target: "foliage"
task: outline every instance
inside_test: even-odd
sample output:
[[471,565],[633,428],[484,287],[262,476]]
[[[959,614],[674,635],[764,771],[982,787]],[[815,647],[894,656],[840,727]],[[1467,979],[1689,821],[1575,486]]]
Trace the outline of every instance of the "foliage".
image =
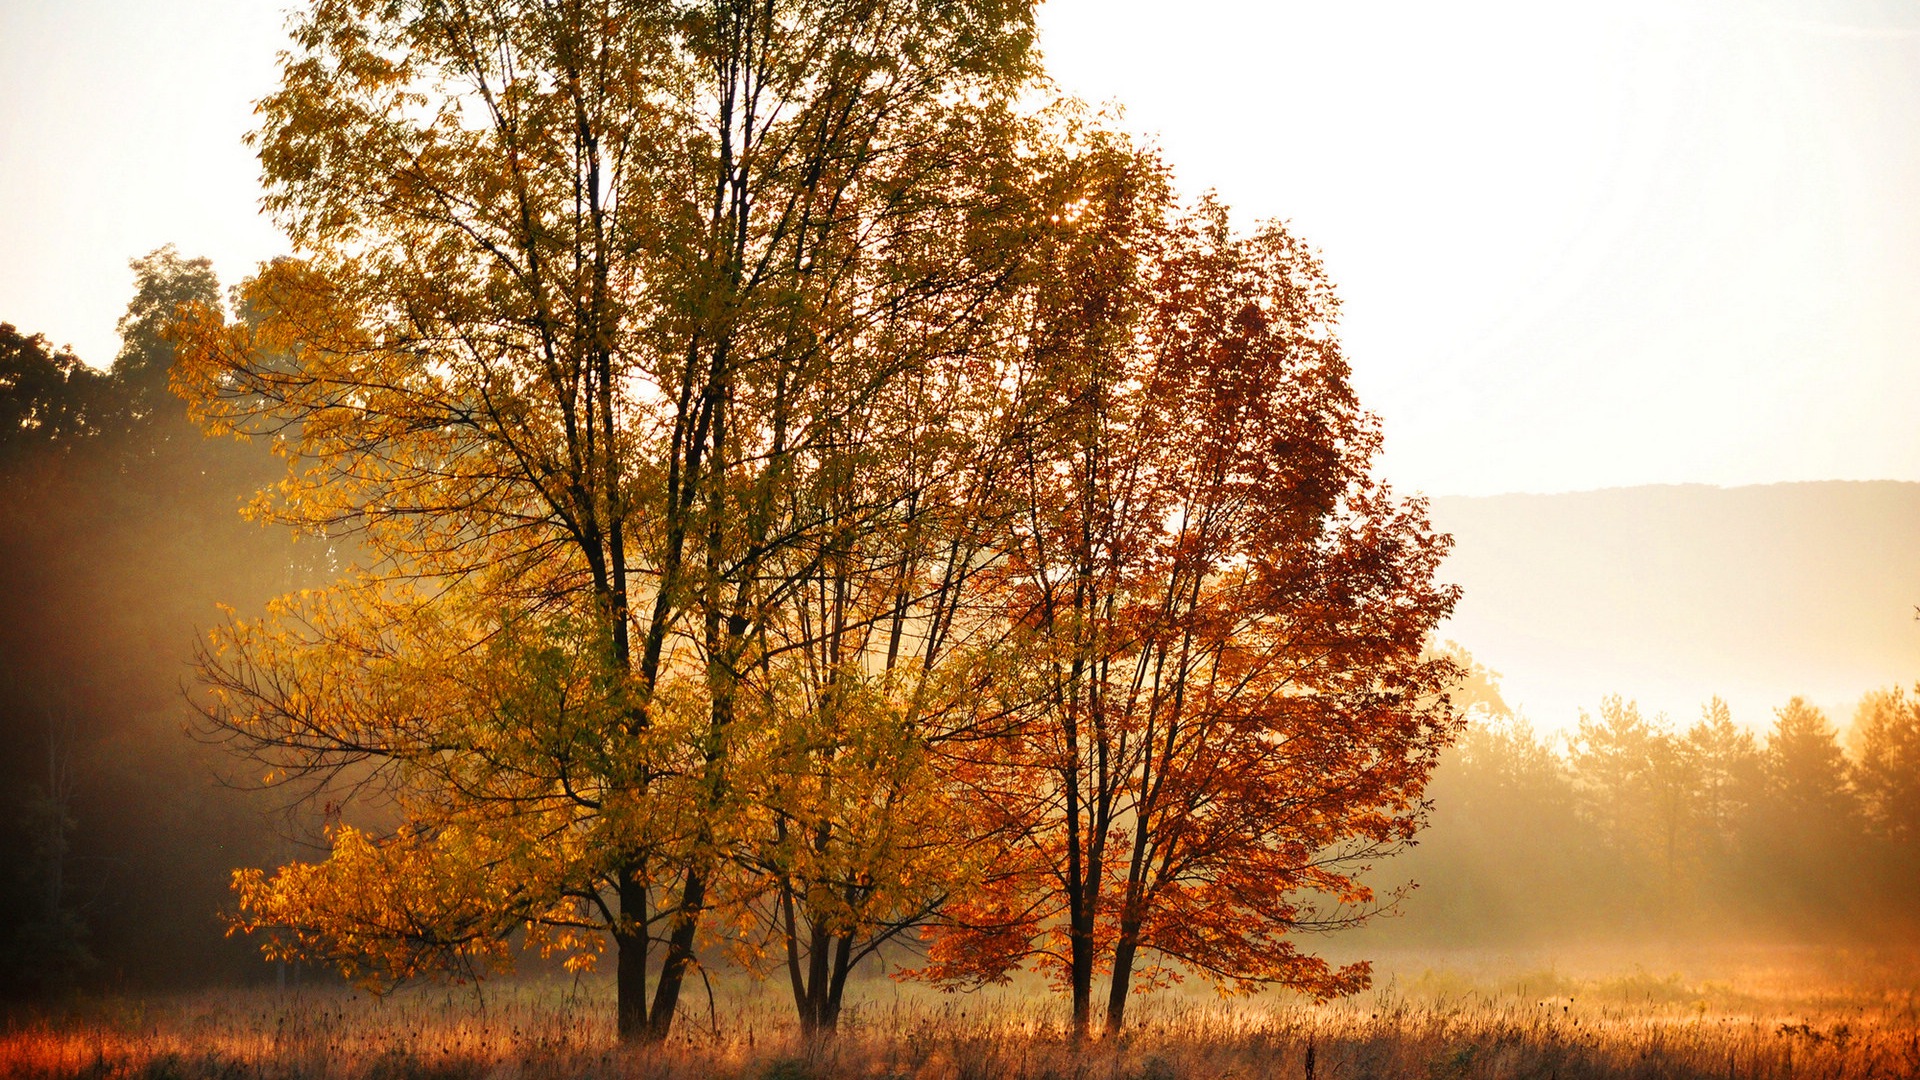
[[1683,752],[1692,770],[1691,779],[1695,786],[1694,809],[1702,842],[1713,855],[1725,856],[1732,847],[1731,837],[1744,825],[1760,797],[1765,761],[1752,733],[1734,724],[1728,704],[1716,697],[1702,708],[1702,718],[1687,733]]
[[[185,412],[182,404],[167,390],[176,350],[166,331],[182,307],[194,305],[215,311],[221,307],[220,289],[208,258],[183,259],[173,245],[167,245],[131,262],[136,281],[136,292],[116,327],[123,343],[111,369],[112,378],[122,389],[131,421],[148,423],[162,416],[173,420]],[[191,429],[169,424],[162,429],[173,435]]]
[[1848,818],[1853,812],[1851,769],[1838,743],[1837,733],[1822,711],[1796,696],[1776,712],[1776,723],[1767,740],[1765,751],[1770,793],[1791,812],[1823,823]]
[[1017,513],[1007,519],[992,601],[1024,663],[992,690],[1006,730],[951,760],[951,772],[1007,852],[989,890],[952,907],[936,934],[926,974],[947,983],[990,982],[1030,958],[1071,993],[1077,1032],[1087,1032],[1095,970],[1111,973],[1107,1028],[1119,1029],[1138,963],[1142,989],[1176,977],[1168,961],[1241,993],[1274,982],[1328,998],[1366,985],[1365,964],[1338,969],[1296,948],[1297,933],[1359,923],[1376,901],[1358,874],[1418,828],[1422,783],[1454,729],[1442,692],[1455,668],[1420,649],[1456,594],[1432,580],[1446,542],[1429,531],[1419,502],[1401,503],[1368,476],[1378,432],[1353,401],[1333,333],[1334,298],[1314,255],[1276,224],[1238,238],[1215,203],[1176,215],[1155,163],[1095,142],[1080,159],[1071,209],[1038,252],[1051,271],[1029,314],[1027,375],[1056,403],[1051,421],[1017,443]]
[[[1019,248],[1008,177],[1020,139],[1008,106],[1031,72],[1029,3],[896,3],[433,6],[319,1],[295,18],[295,43],[256,136],[273,211],[306,256],[266,268],[241,297],[258,321],[227,326],[208,311],[179,330],[187,361],[174,380],[211,428],[271,439],[290,461],[287,479],[256,511],[305,532],[364,544],[362,570],[317,598],[230,623],[203,656],[212,728],[279,778],[379,786],[409,826],[373,843],[421,845],[420,858],[467,859],[453,839],[476,816],[501,814],[528,842],[512,842],[511,920],[538,927],[589,923],[618,947],[622,1032],[661,1039],[671,1023],[708,909],[728,898],[724,868],[761,841],[751,799],[776,784],[753,770],[771,722],[794,718],[776,662],[824,553],[901,522],[932,477],[919,472],[848,490],[870,449],[969,439],[950,412],[996,382],[973,377]],[[528,702],[497,662],[560,647],[581,690]],[[295,869],[248,893],[241,926],[266,926],[300,890]],[[464,927],[420,933],[417,956],[379,968],[398,973],[459,952]],[[454,690],[447,707],[409,711],[415,677]],[[648,1006],[648,945],[667,950]]]
[[0,457],[12,475],[22,458],[33,453],[66,453],[88,436],[98,433],[108,421],[103,414],[112,408],[107,378],[66,351],[52,351],[44,335],[24,335],[9,323],[0,323]]
[[1643,861],[1657,868],[1664,900],[1671,907],[1694,876],[1689,870],[1697,854],[1693,846],[1699,836],[1694,795],[1697,786],[1696,765],[1683,738],[1672,732],[1662,718],[1652,724],[1642,718],[1636,705],[1612,695],[1602,703],[1598,722],[1582,714],[1571,759],[1582,784],[1585,814],[1597,822],[1616,855],[1629,863]]
[[727,932],[749,964],[783,954],[802,1022],[831,1029],[851,965],[939,912],[973,972],[1020,958],[967,931],[1060,851],[1048,793],[1093,766],[1070,730],[1089,707],[1112,744],[1090,843],[1132,852],[1085,876],[1085,902],[1027,904],[1018,937],[1055,937],[1063,914],[1080,999],[1095,933],[1116,946],[1115,1000],[1124,1004],[1139,949],[1245,989],[1275,980],[1333,995],[1365,981],[1296,951],[1290,934],[1356,921],[1375,901],[1356,874],[1413,835],[1423,780],[1452,726],[1440,693],[1453,667],[1418,652],[1454,595],[1431,580],[1446,543],[1368,474],[1379,432],[1353,400],[1332,330],[1336,302],[1315,257],[1277,225],[1238,239],[1212,203],[1175,222],[1163,168],[1067,109],[1016,113],[1035,72],[1026,2],[447,7],[322,0],[303,12],[257,136],[272,211],[304,251],[246,283],[232,324],[207,304],[178,326],[174,383],[210,430],[269,440],[290,466],[254,514],[365,553],[352,574],[219,627],[200,657],[208,732],[255,762],[267,781],[373,808],[389,825],[336,828],[328,861],[239,876],[239,929],[272,931],[275,954],[323,957],[376,981],[501,964],[518,929],[582,962],[614,945],[623,1037],[665,1038],[703,933]]

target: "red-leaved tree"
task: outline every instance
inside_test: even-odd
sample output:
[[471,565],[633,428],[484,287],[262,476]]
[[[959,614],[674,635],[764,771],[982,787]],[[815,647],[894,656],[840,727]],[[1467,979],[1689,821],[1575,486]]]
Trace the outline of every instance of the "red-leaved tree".
[[933,932],[925,975],[948,984],[996,980],[1031,961],[1071,993],[1075,1034],[1090,1033],[1095,975],[1111,975],[1105,1027],[1119,1030],[1129,992],[1194,972],[1236,992],[1276,983],[1328,998],[1367,986],[1366,963],[1337,967],[1298,948],[1299,933],[1357,924],[1383,904],[1361,875],[1375,859],[1410,841],[1422,820],[1421,790],[1456,725],[1443,694],[1456,669],[1421,648],[1458,593],[1434,579],[1449,540],[1430,529],[1422,501],[1398,499],[1369,473],[1380,440],[1375,420],[1357,405],[1334,333],[1336,299],[1316,257],[1278,224],[1240,238],[1213,201],[1179,213],[1153,160],[1112,147],[1087,156],[1081,190],[1049,244],[1025,340],[1057,413],[1020,447],[1016,515],[994,570],[996,604],[1014,628],[1016,660],[995,690],[1009,723],[995,740],[953,749],[947,766],[1002,849],[999,872]]

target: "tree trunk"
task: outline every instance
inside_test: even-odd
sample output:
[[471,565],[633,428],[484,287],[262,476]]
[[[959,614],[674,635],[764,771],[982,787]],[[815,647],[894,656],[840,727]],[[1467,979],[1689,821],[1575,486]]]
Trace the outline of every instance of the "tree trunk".
[[1078,1042],[1086,1042],[1091,1036],[1091,986],[1093,966],[1093,930],[1090,906],[1084,896],[1076,896],[1070,906],[1070,979],[1072,1002],[1072,1026],[1074,1039]]
[[852,964],[853,935],[849,933],[836,937],[836,943],[832,976],[825,1004],[825,1014],[822,1020],[824,1030],[830,1033],[837,1031],[838,1018],[840,1014],[845,986]]
[[1078,823],[1078,788],[1070,779],[1067,791],[1069,821],[1068,838],[1069,847],[1067,880],[1069,935],[1069,981],[1072,1005],[1072,1033],[1076,1041],[1083,1042],[1088,1039],[1091,1029],[1091,983],[1093,963],[1093,913],[1086,871],[1082,864]]
[[[1107,1037],[1117,1035],[1122,1029],[1126,1004],[1130,989],[1132,969],[1136,956],[1149,897],[1146,883],[1150,826],[1153,820],[1152,807],[1157,801],[1157,784],[1147,787],[1140,810],[1136,817],[1127,884],[1121,906],[1119,931],[1115,945],[1105,1030]],[[1171,746],[1176,733],[1170,729],[1166,732],[1167,746]],[[1150,746],[1154,730],[1151,724],[1148,729],[1148,741]],[[1167,762],[1163,760],[1159,775],[1164,777]]]
[[1139,921],[1123,919],[1113,958],[1112,975],[1104,1032],[1109,1038],[1118,1034],[1122,1028],[1126,1004],[1130,991],[1131,971],[1137,950],[1137,943],[1141,927]]
[[616,971],[616,1006],[618,1039],[624,1043],[640,1042],[647,1034],[647,984],[648,937],[646,903],[647,891],[638,865],[630,865],[621,869],[619,883],[620,921],[616,926],[614,935],[617,952]]
[[819,925],[811,926],[808,935],[808,955],[804,971],[801,963],[799,936],[796,923],[796,910],[789,887],[783,886],[780,917],[787,950],[787,965],[798,1020],[805,1040],[831,1035],[836,1031],[847,978],[853,964],[853,934],[833,933]]
[[[801,968],[796,909],[790,880],[783,879],[781,883],[781,925],[787,956],[787,966],[791,990],[796,1009],[804,1034],[807,1026],[807,989],[805,977]],[[783,821],[778,823],[779,837],[783,842],[787,834]]]
[[[1063,717],[1066,757],[1062,774],[1067,824],[1067,890],[1069,931],[1069,979],[1072,1007],[1072,1034],[1076,1042],[1086,1042],[1091,1032],[1091,982],[1093,962],[1093,897],[1097,888],[1097,868],[1089,867],[1083,859],[1082,810],[1085,801],[1080,783],[1079,764],[1080,751],[1077,719],[1070,704]],[[1075,660],[1072,678],[1076,684],[1080,674],[1080,661]]]
[[669,1033],[684,980],[694,964],[693,945],[701,912],[704,904],[705,876],[700,867],[692,867],[687,872],[679,911],[675,917],[648,1022],[647,1039],[652,1042],[663,1042]]
[[816,924],[811,927],[809,938],[809,951],[805,995],[800,1007],[801,1020],[803,1033],[810,1039],[820,1033],[826,1026],[826,1008],[830,936],[823,926]]

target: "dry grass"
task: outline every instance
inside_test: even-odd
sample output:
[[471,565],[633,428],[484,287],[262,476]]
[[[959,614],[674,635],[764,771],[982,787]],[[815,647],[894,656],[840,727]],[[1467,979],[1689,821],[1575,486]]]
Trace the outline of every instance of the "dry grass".
[[1329,1006],[1274,1000],[1220,1003],[1171,994],[1147,1000],[1127,1036],[1078,1048],[1061,1035],[1062,1013],[1050,999],[1001,996],[941,998],[880,988],[887,1001],[853,1009],[839,1038],[810,1046],[800,1043],[778,999],[766,992],[737,994],[711,1013],[700,1000],[667,1047],[628,1052],[615,1046],[604,989],[535,982],[493,988],[483,997],[457,990],[415,991],[376,1001],[344,991],[233,992],[85,1003],[57,1015],[14,1016],[0,1037],[0,1070],[19,1077],[283,1078],[298,1080],[652,1078],[1007,1080],[1172,1080],[1176,1078],[1491,1078],[1686,1077],[1783,1080],[1822,1078],[1920,1078],[1920,1024],[1911,965],[1839,958],[1844,979],[1796,965],[1751,965],[1738,979],[1697,981],[1643,971],[1585,976],[1556,968],[1486,970],[1455,964],[1387,975],[1376,992]]

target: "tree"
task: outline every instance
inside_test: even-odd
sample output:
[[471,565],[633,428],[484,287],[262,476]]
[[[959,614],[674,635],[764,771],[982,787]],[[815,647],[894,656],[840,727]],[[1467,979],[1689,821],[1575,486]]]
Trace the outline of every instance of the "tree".
[[1482,665],[1459,643],[1449,640],[1429,647],[1429,652],[1450,661],[1457,673],[1448,697],[1459,714],[1468,722],[1480,721],[1483,725],[1516,720],[1515,710],[1505,701],[1501,688],[1501,674]]
[[1006,849],[992,887],[952,908],[925,973],[947,982],[993,980],[1030,958],[1068,990],[1076,1036],[1090,1034],[1094,975],[1109,972],[1106,1030],[1120,1030],[1129,992],[1174,978],[1173,963],[1239,992],[1278,982],[1326,998],[1365,986],[1365,964],[1338,969],[1296,947],[1295,934],[1358,923],[1375,905],[1359,875],[1373,859],[1409,841],[1422,818],[1421,787],[1456,725],[1441,693],[1456,669],[1421,649],[1456,594],[1432,579],[1447,542],[1430,531],[1420,503],[1399,501],[1368,475],[1378,430],[1355,403],[1333,333],[1334,295],[1311,251],[1276,224],[1237,238],[1217,203],[1177,215],[1160,167],[1150,158],[1097,138],[1082,156],[1067,209],[1035,254],[1049,269],[1026,317],[1031,376],[1057,413],[1020,442],[1013,487],[1021,502],[1000,544],[994,602],[1024,663],[994,688],[1013,724],[950,762],[950,776],[973,791],[974,815],[993,824]]
[[[44,715],[45,768],[41,779],[16,795],[18,807],[7,823],[20,833],[7,846],[20,849],[21,858],[9,861],[12,880],[0,892],[11,915],[9,931],[0,940],[0,990],[12,990],[23,984],[41,992],[70,989],[80,974],[98,963],[87,946],[88,927],[76,903],[71,875],[71,840],[77,822],[73,819],[75,718],[66,703],[48,699],[39,703]],[[8,696],[25,696],[16,685],[17,678],[7,679]]]
[[180,671],[217,599],[249,604],[300,583],[285,537],[250,526],[234,513],[243,500],[280,470],[264,449],[208,440],[186,418],[183,402],[134,407],[165,388],[175,349],[158,333],[183,300],[216,305],[221,295],[205,260],[181,258],[169,248],[132,261],[132,300],[121,326],[126,338],[116,372],[104,371],[10,328],[0,328],[0,564],[7,567],[6,587],[0,590],[0,735],[12,746],[41,749],[13,755],[0,781],[18,796],[0,833],[0,862],[25,875],[22,893],[0,898],[0,925],[37,928],[41,951],[16,951],[0,968],[1,984],[48,987],[84,943],[99,963],[78,977],[155,986],[244,978],[256,970],[255,950],[223,941],[207,913],[225,904],[231,864],[272,850],[269,827],[242,796],[207,785],[208,755],[178,737],[187,714],[179,695]]
[[1726,702],[1716,697],[1702,707],[1702,716],[1687,733],[1683,751],[1691,764],[1696,793],[1695,804],[1704,842],[1710,846],[1710,854],[1723,861],[1735,846],[1761,793],[1763,758],[1752,732],[1735,725]]
[[1599,832],[1579,814],[1578,794],[1568,765],[1524,716],[1492,710],[1475,712],[1438,768],[1426,793],[1434,806],[1431,824],[1402,870],[1421,884],[1417,907],[1408,912],[1408,920],[1447,943],[1558,932],[1592,914],[1592,902],[1607,881],[1604,865],[1592,856],[1601,845]]
[[1568,900],[1571,893],[1591,899],[1594,885],[1605,879],[1589,853],[1598,843],[1591,825],[1579,816],[1573,778],[1549,739],[1541,738],[1529,720],[1505,703],[1498,673],[1486,669],[1457,643],[1447,642],[1433,649],[1463,673],[1447,695],[1465,723],[1438,766],[1425,793],[1434,808],[1418,847],[1397,866],[1420,886],[1420,895],[1401,923],[1425,939],[1455,944],[1498,937],[1520,938],[1566,927],[1586,912]]
[[1670,921],[1695,878],[1699,859],[1698,763],[1663,714],[1649,721],[1642,717],[1636,704],[1614,695],[1603,700],[1598,721],[1582,712],[1572,750],[1572,764],[1582,789],[1585,815],[1598,825],[1628,874],[1646,874],[1661,900],[1653,909],[1663,921]]
[[136,281],[135,295],[116,326],[123,344],[113,363],[112,376],[121,389],[130,422],[162,430],[168,435],[192,434],[179,422],[184,412],[181,401],[169,392],[169,379],[177,349],[166,333],[182,307],[196,306],[215,312],[222,306],[219,285],[209,258],[183,259],[171,243],[130,262]]
[[19,459],[34,452],[67,452],[84,437],[99,433],[108,422],[102,414],[112,407],[106,377],[65,350],[53,351],[42,334],[24,335],[14,325],[0,322],[0,465],[6,466],[9,480]]
[[1767,740],[1765,766],[1773,798],[1792,813],[1823,822],[1841,822],[1853,816],[1856,808],[1851,769],[1837,741],[1837,734],[1823,712],[1798,696],[1776,711],[1776,723]]
[[[891,519],[892,502],[862,503],[836,518],[805,494],[848,462],[836,437],[848,412],[906,387],[951,387],[991,328],[1016,255],[1003,176],[1021,147],[1008,107],[1031,73],[1032,5],[1024,0],[875,0],[853,4],[597,3],[466,5],[319,0],[297,17],[280,87],[263,102],[258,145],[273,213],[305,255],[267,268],[243,290],[257,323],[226,325],[206,311],[178,330],[185,362],[174,380],[210,428],[270,439],[290,460],[288,479],[258,509],[300,531],[364,545],[362,570],[328,591],[285,598],[259,620],[232,619],[201,658],[210,730],[282,779],[384,794],[406,825],[381,835],[340,826],[330,860],[240,878],[245,928],[282,928],[276,949],[335,959],[377,979],[505,960],[498,943],[517,925],[583,963],[612,939],[622,1038],[665,1037],[720,875],[755,824],[739,756],[751,746],[754,673],[772,670],[772,635],[817,570],[805,555]],[[919,429],[874,432],[880,442],[933,437],[944,421],[922,414]],[[648,1005],[649,945],[665,945]],[[362,889],[404,867],[406,887]]]
[[1883,835],[1909,843],[1920,836],[1920,686],[1911,698],[1898,686],[1868,694],[1859,705],[1855,720],[1855,736],[1858,741],[1859,761],[1853,775],[1871,821]]
[[[835,1030],[849,973],[861,960],[930,917],[980,876],[980,852],[932,765],[931,745],[966,736],[1005,628],[979,616],[975,595],[995,554],[990,550],[1008,430],[1024,422],[1025,405],[1005,392],[995,349],[978,348],[963,367],[880,394],[846,386],[847,407],[832,421],[834,456],[793,493],[821,527],[777,556],[788,598],[770,614],[760,662],[740,675],[744,738],[737,752],[749,810],[733,883],[751,925],[742,929],[750,966],[764,966],[762,948],[782,956],[802,1028],[808,1035]],[[1051,165],[1042,151],[1030,170],[1042,175]]]
[[1821,921],[1834,926],[1845,925],[1847,911],[1861,904],[1859,855],[1864,823],[1853,783],[1852,770],[1838,744],[1835,731],[1822,711],[1797,696],[1778,710],[1763,752],[1764,785],[1753,818],[1753,838],[1745,850],[1754,891],[1765,900],[1768,913],[1797,927]]

